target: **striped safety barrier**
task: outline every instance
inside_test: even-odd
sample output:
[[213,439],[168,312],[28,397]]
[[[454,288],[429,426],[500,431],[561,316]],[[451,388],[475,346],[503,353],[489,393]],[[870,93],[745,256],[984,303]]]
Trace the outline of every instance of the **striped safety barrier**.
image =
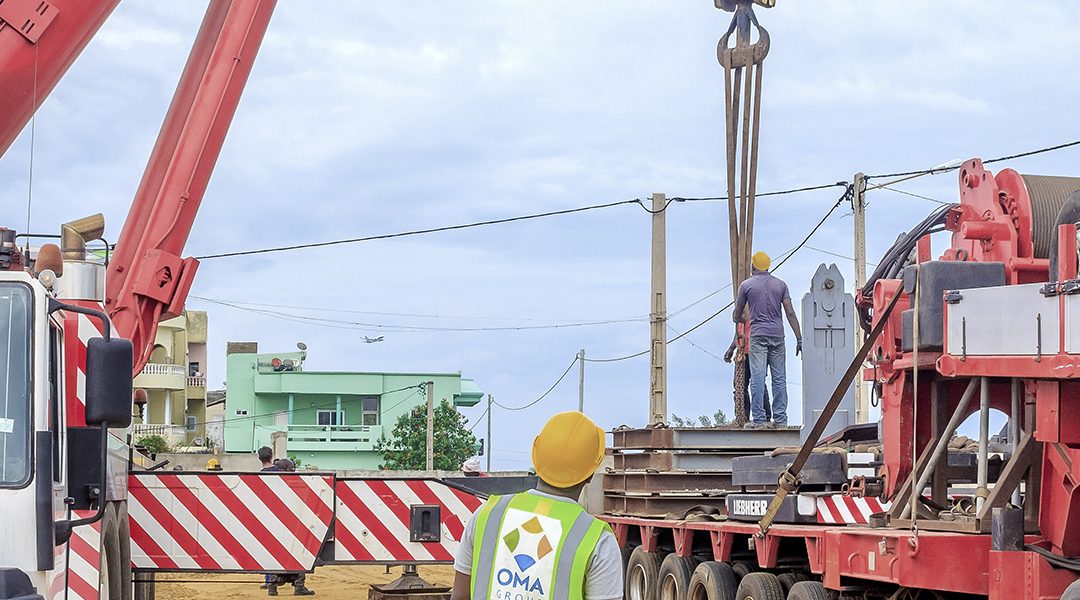
[[129,518],[131,533],[133,568],[162,571],[265,572],[312,571],[334,516],[334,479],[331,474],[269,473],[235,474],[213,473],[132,473],[129,477]]
[[[411,479],[407,480],[375,479],[339,479],[336,484],[335,563],[449,563],[453,560],[465,526],[471,516],[482,504],[482,500],[475,495],[434,480]],[[439,507],[438,541],[413,541],[411,507]]]
[[[52,598],[66,598],[70,600],[98,600],[99,596],[101,547],[101,529],[102,521],[88,525],[75,527],[67,544],[57,546],[56,561],[56,568],[50,575],[49,591]],[[73,511],[72,519],[86,518],[95,515],[95,510]],[[65,596],[65,560],[67,564],[66,583],[67,592]]]
[[839,494],[822,496],[816,498],[817,518],[818,523],[829,524],[867,524],[872,515],[888,511],[892,504],[873,497],[852,497]]

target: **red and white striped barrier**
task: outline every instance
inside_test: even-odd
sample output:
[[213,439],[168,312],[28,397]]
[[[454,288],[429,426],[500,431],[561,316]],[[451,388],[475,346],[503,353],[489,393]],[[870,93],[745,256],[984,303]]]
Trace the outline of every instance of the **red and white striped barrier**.
[[286,473],[219,474],[132,473],[128,479],[132,558],[134,568],[164,571],[198,570],[219,572],[232,571],[271,572],[312,570],[333,518],[334,480],[332,475]]
[[[81,313],[69,312],[63,312],[63,324],[65,332],[64,356],[65,368],[64,372],[65,376],[64,388],[66,397],[67,423],[68,427],[85,427],[85,400],[87,344],[91,338],[103,336],[103,324],[98,320]],[[103,309],[100,304],[92,302],[76,302],[72,304],[82,305],[99,310]]]
[[[67,599],[98,600],[99,596],[101,547],[101,521],[92,524],[73,528],[69,542],[58,547],[62,554],[56,557],[56,568],[50,579],[50,592],[53,598],[64,598],[65,579],[64,574],[64,560],[67,559]],[[72,518],[77,519],[94,516],[94,510],[73,511]]]
[[[482,504],[482,500],[474,495],[433,480],[344,479],[336,482],[335,562],[352,563],[452,563],[466,523],[471,516]],[[410,542],[410,507],[414,505],[439,505],[441,540],[437,542]]]
[[839,494],[822,496],[816,498],[817,522],[825,524],[867,524],[871,515],[888,511],[891,504],[872,497],[852,497]]

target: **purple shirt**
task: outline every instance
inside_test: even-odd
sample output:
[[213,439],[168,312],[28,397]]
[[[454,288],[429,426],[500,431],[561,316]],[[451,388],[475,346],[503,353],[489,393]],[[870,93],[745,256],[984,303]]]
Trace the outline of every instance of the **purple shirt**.
[[790,299],[789,291],[785,282],[765,271],[757,271],[741,284],[738,291],[735,316],[740,315],[744,306],[748,307],[750,319],[750,336],[761,336],[784,337],[782,318],[783,301]]

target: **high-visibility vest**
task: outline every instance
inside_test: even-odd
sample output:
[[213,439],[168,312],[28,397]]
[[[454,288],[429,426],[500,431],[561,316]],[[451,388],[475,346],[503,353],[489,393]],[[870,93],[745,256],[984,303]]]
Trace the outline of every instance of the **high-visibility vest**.
[[536,494],[521,493],[511,496],[492,496],[481,508],[476,517],[471,582],[471,600],[583,600],[585,575],[588,562],[602,534],[610,529],[607,524],[589,514],[575,502],[562,501]]

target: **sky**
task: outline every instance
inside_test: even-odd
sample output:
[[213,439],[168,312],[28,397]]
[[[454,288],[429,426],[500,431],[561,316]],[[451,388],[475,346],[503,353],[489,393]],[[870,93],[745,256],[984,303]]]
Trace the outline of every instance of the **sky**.
[[[724,196],[723,77],[714,50],[731,17],[701,0],[373,1],[320,5],[280,1],[187,244],[191,256],[391,233],[648,197],[655,192],[684,197]],[[209,385],[223,386],[226,341],[258,341],[261,352],[286,351],[308,344],[307,370],[460,371],[506,407],[532,403],[559,379],[580,349],[596,360],[640,352],[649,346],[650,214],[632,204],[578,214],[451,232],[298,251],[202,261],[192,293],[188,308],[209,311]],[[771,191],[850,180],[855,172],[875,174],[924,168],[970,157],[991,158],[1079,139],[1080,123],[1070,118],[1079,89],[1072,51],[1080,46],[1080,3],[880,1],[782,2],[757,14],[772,38],[765,64],[758,191]],[[0,223],[23,230],[29,195],[33,232],[56,233],[60,223],[97,212],[106,214],[108,239],[118,236],[206,4],[124,0],[36,115],[31,189],[29,127],[0,160]],[[674,203],[667,212],[667,306],[671,314],[721,289],[671,318],[669,336],[698,324],[730,301],[726,206],[719,202]],[[726,312],[668,347],[668,410],[687,418],[731,408],[731,367],[719,359],[731,338],[730,316]],[[645,425],[648,405],[648,357],[586,363],[584,410],[605,428]],[[528,468],[530,442],[549,414],[578,407],[577,366],[546,398],[525,410],[492,409],[494,469]],[[839,198],[842,187],[758,200],[754,246],[775,256],[796,245]],[[819,263],[836,263],[852,286],[852,218],[843,205],[780,271],[798,303]],[[923,199],[880,189],[867,195],[867,247],[872,263],[898,235],[938,205]],[[993,166],[1040,174],[1074,175],[1080,150],[1069,149]],[[945,174],[898,184],[899,189],[946,202],[958,198],[955,175]],[[792,422],[800,421],[800,362],[788,356]],[[611,320],[601,325],[520,330],[502,328]],[[484,404],[462,411],[483,432]],[[219,302],[269,305],[241,310]],[[386,335],[381,343],[365,344],[364,336]]]

